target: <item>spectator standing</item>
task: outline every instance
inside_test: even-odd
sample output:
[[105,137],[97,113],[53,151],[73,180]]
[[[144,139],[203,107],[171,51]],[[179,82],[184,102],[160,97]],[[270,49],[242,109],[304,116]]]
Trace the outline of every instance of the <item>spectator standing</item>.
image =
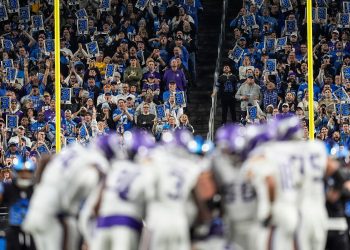
[[236,122],[235,101],[235,95],[237,91],[237,81],[236,77],[232,74],[230,66],[226,63],[223,68],[223,73],[219,76],[218,81],[216,84],[214,91],[212,94],[212,96],[216,95],[218,91],[219,93],[219,97],[221,101],[222,113],[222,124],[225,124],[227,122],[227,118],[228,110],[230,110],[232,122]]
[[260,102],[261,98],[261,94],[260,87],[255,83],[253,74],[249,73],[248,75],[247,73],[247,78],[243,84],[240,87],[237,92],[235,96],[235,98],[241,102],[240,106],[241,108],[241,117],[245,119],[247,112],[247,108],[249,103],[253,105]]

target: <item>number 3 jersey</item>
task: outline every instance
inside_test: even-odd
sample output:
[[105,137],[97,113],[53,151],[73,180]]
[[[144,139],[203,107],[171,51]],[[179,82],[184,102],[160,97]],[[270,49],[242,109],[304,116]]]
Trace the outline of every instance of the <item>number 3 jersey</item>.
[[252,185],[248,182],[246,182],[241,174],[241,170],[240,166],[235,166],[231,158],[227,155],[218,153],[213,157],[212,164],[212,168],[219,191],[222,196],[224,203],[224,207],[226,216],[232,220],[237,221],[252,220],[256,218],[257,208],[256,194],[255,190]]
[[151,166],[148,167],[152,177],[152,185],[149,187],[151,196],[149,198],[148,209],[147,207],[148,212],[155,215],[158,213],[162,214],[163,213],[167,214],[171,211],[180,215],[186,214],[186,203],[190,196],[192,190],[196,184],[200,173],[202,172],[201,161],[196,157],[190,155],[180,148],[171,152],[164,148],[153,150],[151,157]]

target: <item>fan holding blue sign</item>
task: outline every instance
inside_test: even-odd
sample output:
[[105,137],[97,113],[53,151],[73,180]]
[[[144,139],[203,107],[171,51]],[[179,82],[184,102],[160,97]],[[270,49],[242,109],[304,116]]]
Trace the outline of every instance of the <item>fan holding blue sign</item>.
[[1,110],[8,110],[10,107],[10,97],[6,96],[4,96],[0,98],[0,106]]
[[257,119],[257,116],[258,110],[256,106],[249,106],[247,110],[248,115],[249,119],[253,120]]
[[320,23],[327,23],[328,17],[327,12],[327,8],[323,7],[318,7],[317,10],[317,21]]
[[45,42],[45,49],[46,53],[48,53],[49,54],[54,52],[54,40],[52,39],[46,39]]
[[276,39],[274,38],[266,38],[265,40],[264,47],[267,53],[268,52],[270,53],[275,51],[276,43]]
[[6,69],[7,68],[12,68],[13,66],[13,59],[3,59],[5,60],[1,61],[2,67]]
[[252,14],[247,15],[243,16],[243,20],[245,25],[248,29],[251,29],[254,25],[255,27],[256,23],[255,16]]
[[340,101],[348,101],[349,99],[349,97],[346,91],[341,87],[342,88],[339,88],[335,91],[334,91],[333,95]]
[[343,67],[343,77],[346,79],[350,79],[350,67]]
[[20,4],[19,6],[19,1],[17,0],[8,0],[8,13],[17,13],[19,10]]
[[350,13],[350,2],[348,1],[344,1],[343,4],[343,13]]
[[71,104],[71,88],[61,88],[61,103],[67,104]]
[[149,1],[150,0],[138,0],[135,6],[137,8],[142,11],[145,9]]
[[0,21],[4,21],[8,20],[8,16],[6,8],[4,5],[0,5]]
[[92,41],[94,42],[91,42],[87,44],[86,45],[87,51],[90,57],[93,57],[97,55],[98,53],[99,55],[99,49],[97,41]]
[[162,120],[166,117],[165,106],[163,105],[157,105],[156,108],[156,116],[158,120]]
[[78,12],[77,10],[75,14],[78,20],[79,19],[88,18],[88,16],[85,8],[81,8],[83,9],[79,9]]
[[20,118],[16,115],[6,115],[6,128],[11,129],[16,129],[18,126],[18,120]]
[[238,63],[240,60],[244,52],[244,50],[238,45],[237,44],[229,55],[228,57],[236,63]]
[[103,11],[110,11],[111,9],[111,1],[109,0],[101,0],[100,6],[100,10]]
[[14,83],[16,79],[17,75],[17,69],[15,68],[7,68],[6,71],[7,78],[6,78],[10,83]]
[[108,64],[106,65],[105,76],[107,78],[112,77],[114,76],[115,66],[114,64]]
[[297,23],[296,20],[285,20],[285,30],[287,35],[289,35],[293,33],[294,32],[298,31]]
[[19,10],[19,14],[20,20],[22,22],[29,22],[30,20],[30,11],[29,6],[23,6],[25,7],[21,7]]
[[338,18],[338,24],[339,22],[338,27],[341,28],[349,28],[350,26],[350,14],[348,13],[339,13]]
[[32,19],[33,31],[45,30],[44,26],[43,19],[42,15],[35,15],[31,17]]
[[282,13],[292,10],[293,10],[293,8],[292,4],[290,0],[280,0],[280,4]]
[[276,44],[276,50],[278,51],[284,49],[285,45],[286,47],[287,41],[287,37],[280,37],[282,38],[278,38]]
[[183,91],[179,91],[175,93],[175,104],[180,107],[186,107],[186,105],[185,96]]
[[84,18],[85,19],[77,19],[77,31],[79,35],[84,35],[89,33],[88,30],[88,19]]
[[350,114],[350,104],[348,103],[344,103],[341,105],[342,115],[345,116],[349,116]]
[[3,39],[2,42],[2,46],[6,52],[10,52],[9,51],[13,50],[14,46],[13,48],[13,44],[11,40],[7,39]]
[[276,74],[277,72],[277,63],[276,59],[267,59],[265,63],[265,71],[269,73],[270,74]]

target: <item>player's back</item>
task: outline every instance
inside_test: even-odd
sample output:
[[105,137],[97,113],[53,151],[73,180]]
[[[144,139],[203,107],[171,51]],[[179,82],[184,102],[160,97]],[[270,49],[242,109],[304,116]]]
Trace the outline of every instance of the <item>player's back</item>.
[[256,193],[254,187],[242,177],[241,172],[241,166],[234,166],[232,162],[227,155],[224,155],[219,153],[214,156],[213,161],[213,170],[214,174],[218,187],[222,194],[225,208],[225,213],[231,220],[238,221],[252,220],[256,218],[257,206]]
[[148,210],[157,213],[156,211],[167,214],[171,211],[177,213],[185,214],[185,205],[201,171],[199,164],[187,154],[181,154],[180,152],[174,153],[165,150],[157,149],[152,153],[152,165],[148,169],[152,172],[153,180],[153,185],[150,187],[152,196],[148,204]]
[[303,142],[298,145],[300,147],[302,154],[298,160],[300,161],[301,186],[300,189],[300,202],[301,206],[315,206],[315,204],[320,204],[316,207],[321,208],[318,206],[324,207],[325,201],[324,182],[324,178],[326,170],[327,164],[327,155],[324,144],[319,141],[311,141],[307,142]]
[[287,205],[291,205],[296,206],[297,202],[297,193],[298,195],[297,185],[300,181],[299,166],[299,162],[294,159],[299,159],[303,154],[298,147],[300,142],[272,142],[263,145],[255,150],[251,155],[261,155],[266,159],[262,161],[265,161],[269,163],[264,165],[260,170],[258,170],[261,174],[266,176],[270,175],[275,178],[276,190],[275,189],[276,194],[274,203],[283,203]]
[[92,188],[96,186],[99,180],[99,175],[107,170],[109,165],[108,161],[98,152],[94,152],[77,144],[75,144],[70,147],[65,148],[59,155],[55,156],[52,162],[47,166],[42,179],[41,185],[48,187],[53,187],[58,193],[59,198],[60,196],[62,210],[66,212],[77,213],[82,200],[86,198]]
[[144,213],[146,195],[148,183],[147,172],[139,165],[129,161],[117,161],[112,166],[112,168],[107,177],[105,186],[102,196],[99,214],[101,216],[122,215],[129,216],[133,218],[141,220]]

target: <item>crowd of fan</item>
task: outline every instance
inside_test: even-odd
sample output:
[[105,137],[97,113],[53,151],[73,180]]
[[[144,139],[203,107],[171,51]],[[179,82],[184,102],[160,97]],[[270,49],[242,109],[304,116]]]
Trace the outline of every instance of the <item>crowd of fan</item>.
[[[61,135],[62,146],[75,142],[86,144],[94,137],[110,132],[122,133],[135,127],[151,131],[158,140],[163,131],[179,129],[193,129],[185,112],[189,88],[194,85],[196,78],[196,59],[198,15],[202,8],[200,0],[156,0],[142,1],[126,0],[92,1],[61,1],[61,26],[60,55],[61,73],[60,78],[62,90]],[[1,40],[12,41],[13,47],[1,46],[1,83],[0,94],[2,107],[9,106],[5,109],[2,108],[0,121],[1,131],[1,167],[11,166],[14,157],[30,158],[55,151],[54,55],[49,40],[53,38],[54,21],[52,3],[46,1],[36,2],[19,1],[19,7],[29,6],[31,15],[41,15],[44,24],[40,27],[29,20],[19,20],[20,11],[13,13],[8,12],[8,20],[1,21]],[[15,77],[11,76],[6,69],[5,59],[12,59],[12,67],[17,69]],[[4,96],[11,97],[4,100]]]
[[[61,47],[61,69],[62,87],[72,89],[72,97],[62,106],[64,112],[62,124],[62,141],[68,144],[76,140],[80,143],[85,144],[95,136],[104,134],[114,130],[122,135],[126,131],[136,127],[150,131],[159,139],[163,131],[183,128],[193,130],[184,111],[187,100],[187,92],[196,78],[195,59],[197,40],[198,12],[201,8],[200,0],[166,1],[111,1],[107,8],[101,9],[99,3],[89,2],[78,5],[65,5],[61,16],[64,21],[62,30]],[[82,34],[77,22],[82,19],[88,19],[87,34]],[[87,17],[83,15],[78,20],[75,14],[85,8]]]
[[[275,116],[287,116],[295,113],[302,121],[305,139],[309,137],[308,130],[309,119],[308,108],[308,91],[307,83],[308,79],[307,50],[306,1],[289,0],[284,1],[276,0],[263,1],[263,4],[259,5],[260,1],[246,0],[238,14],[229,24],[233,39],[233,45],[224,63],[223,71],[219,78],[216,91],[220,94],[223,111],[222,116],[223,123],[227,122],[227,113],[231,108],[232,120],[236,121],[235,107],[234,103],[240,104],[240,117],[242,123],[261,123]],[[316,138],[343,146],[349,146],[349,112],[348,108],[350,87],[348,69],[350,61],[350,30],[341,17],[342,13],[348,13],[348,1],[339,1],[322,0],[314,2],[313,30],[314,88],[314,105]]]
[[[14,158],[19,157],[25,158],[36,157],[43,153],[49,153],[55,150],[54,140],[55,134],[55,123],[54,119],[55,103],[53,99],[54,89],[54,60],[52,51],[46,46],[45,39],[49,43],[53,38],[54,21],[53,12],[53,3],[46,1],[10,1],[0,5],[0,21],[1,25],[0,38],[1,42],[0,55],[1,62],[0,73],[0,167],[4,170],[3,174],[4,180],[10,180],[10,173],[7,167],[11,166]],[[21,9],[26,7],[28,11]]]

